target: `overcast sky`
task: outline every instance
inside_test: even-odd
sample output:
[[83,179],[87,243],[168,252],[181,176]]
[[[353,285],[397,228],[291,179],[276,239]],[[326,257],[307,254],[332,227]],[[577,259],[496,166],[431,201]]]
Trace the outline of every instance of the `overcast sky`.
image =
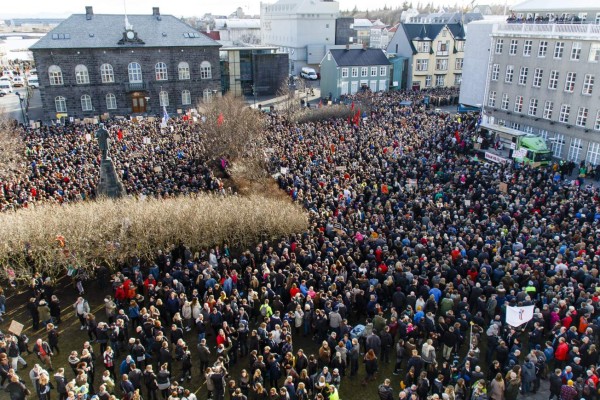
[[[83,13],[87,5],[93,6],[95,13],[124,13],[124,0],[27,0],[23,1],[3,0],[0,10],[0,18],[31,17],[65,17],[74,13]],[[126,0],[127,12],[131,14],[145,14],[150,13],[153,6],[159,6],[162,14],[171,14],[177,16],[201,16],[206,13],[228,15],[238,7],[242,7],[246,13],[259,14],[260,0]],[[355,5],[361,10],[382,8],[386,5],[401,5],[404,0],[339,0],[341,10],[353,9]],[[471,0],[431,0],[437,6],[458,4],[462,6],[470,4]],[[421,4],[427,4],[430,0],[421,0]],[[513,4],[516,0],[507,0],[509,5]],[[277,0],[272,0],[265,3],[275,3]],[[419,1],[413,0],[414,7]],[[503,0],[498,0],[490,3],[501,2]],[[483,4],[490,4],[487,0]]]

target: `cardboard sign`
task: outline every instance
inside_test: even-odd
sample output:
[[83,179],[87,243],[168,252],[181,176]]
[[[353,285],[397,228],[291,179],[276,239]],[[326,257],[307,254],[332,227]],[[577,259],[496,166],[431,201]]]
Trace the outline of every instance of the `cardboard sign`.
[[507,183],[501,182],[499,185],[499,189],[504,193],[508,193],[508,187]]
[[417,179],[407,179],[407,184],[408,186],[417,187]]
[[153,122],[157,119],[154,117],[147,117],[147,121],[149,122]]
[[181,140],[181,135],[179,134],[175,134],[174,136],[173,134],[173,138],[176,142],[177,141]]
[[13,319],[8,329],[9,332],[17,336],[21,335],[22,331],[23,331],[24,325],[14,320]]
[[336,166],[336,171],[343,172],[347,169],[346,168],[345,166]]
[[516,159],[518,158],[522,158],[526,157],[527,153],[527,149],[519,149],[513,151],[512,157]]
[[280,172],[282,175],[286,175],[288,172],[288,168],[286,167],[282,167],[280,168]]
[[161,166],[158,166],[153,168],[154,172],[158,173],[162,172],[162,170]]

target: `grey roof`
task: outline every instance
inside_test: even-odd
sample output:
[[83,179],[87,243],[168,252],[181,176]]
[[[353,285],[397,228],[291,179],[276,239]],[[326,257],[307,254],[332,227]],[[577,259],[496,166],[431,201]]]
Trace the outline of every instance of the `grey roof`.
[[383,65],[389,65],[391,64],[382,49],[331,49],[330,51],[338,66],[360,66]]
[[401,25],[410,43],[414,53],[416,53],[416,50],[412,42],[414,40],[434,40],[443,28],[447,26],[449,30],[455,39],[465,39],[466,35],[464,27],[461,23],[449,24],[403,24]]
[[220,46],[217,42],[202,34],[177,18],[171,15],[162,15],[158,18],[152,15],[127,15],[128,22],[144,44],[117,44],[123,37],[125,29],[125,15],[105,14],[95,14],[88,20],[85,14],[74,14],[65,20],[34,44],[31,49],[107,48],[138,47],[179,47],[202,46]]

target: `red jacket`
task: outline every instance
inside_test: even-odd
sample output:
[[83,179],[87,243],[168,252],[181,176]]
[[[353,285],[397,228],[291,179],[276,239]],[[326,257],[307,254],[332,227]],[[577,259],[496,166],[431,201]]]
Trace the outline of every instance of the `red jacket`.
[[568,343],[564,342],[559,344],[555,352],[554,356],[556,360],[562,361],[566,361],[568,357],[569,348]]

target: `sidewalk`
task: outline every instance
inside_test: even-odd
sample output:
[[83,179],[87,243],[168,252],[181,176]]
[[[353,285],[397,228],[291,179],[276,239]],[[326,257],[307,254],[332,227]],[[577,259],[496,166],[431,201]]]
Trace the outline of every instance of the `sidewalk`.
[[[265,96],[257,97],[255,102],[254,97],[246,97],[245,102],[252,108],[258,108],[259,105],[263,107],[274,106],[285,101],[287,98],[286,94],[283,96],[273,97],[269,97]],[[307,95],[307,92],[298,90],[295,91],[295,97],[296,101],[300,102],[302,100],[308,100],[309,103],[318,103],[321,99],[321,93],[320,88],[313,88],[313,95]]]

